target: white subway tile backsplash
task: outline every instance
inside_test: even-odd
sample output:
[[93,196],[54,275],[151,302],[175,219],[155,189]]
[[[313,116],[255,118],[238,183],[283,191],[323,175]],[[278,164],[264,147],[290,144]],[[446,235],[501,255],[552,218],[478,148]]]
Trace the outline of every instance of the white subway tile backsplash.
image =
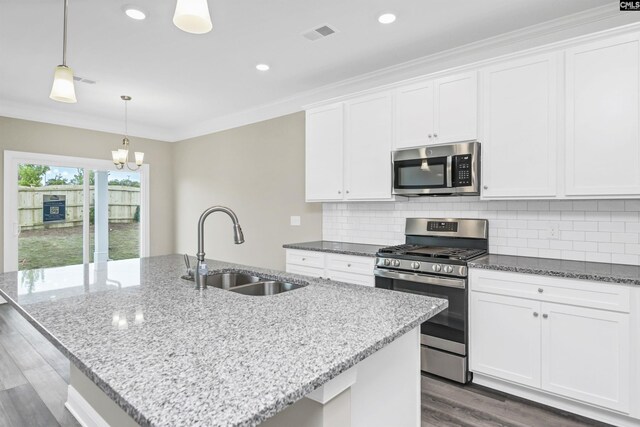
[[[490,252],[500,254],[630,264],[638,264],[640,260],[640,200],[618,200],[580,201],[562,200],[540,201],[481,201],[477,198],[463,197],[443,199],[431,198],[413,198],[402,202],[328,203],[323,204],[323,239],[388,245],[403,243],[405,219],[409,217],[451,217],[484,218],[489,220],[490,240]],[[560,231],[559,239],[550,239],[549,230],[552,225],[557,225]]]

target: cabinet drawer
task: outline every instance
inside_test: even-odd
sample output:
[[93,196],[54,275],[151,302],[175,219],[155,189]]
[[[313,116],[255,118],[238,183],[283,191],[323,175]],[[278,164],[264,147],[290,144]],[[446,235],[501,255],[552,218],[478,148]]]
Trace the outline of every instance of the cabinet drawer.
[[326,265],[327,269],[335,271],[340,271],[348,273],[352,273],[369,275],[373,276],[374,262],[374,258],[357,256],[336,254],[327,254],[326,259]]
[[470,269],[470,290],[503,295],[527,298],[540,301],[574,305],[623,312],[629,312],[629,289],[623,286],[599,282],[526,274],[476,269]]
[[325,254],[321,252],[306,251],[296,250],[287,250],[286,255],[286,264],[293,264],[303,266],[315,267],[323,269],[324,265]]
[[319,278],[324,276],[324,269],[322,268],[304,266],[293,264],[286,264],[286,272],[291,273],[298,274],[307,276]]
[[330,280],[361,285],[366,286],[375,287],[375,279],[373,275],[357,274],[340,271],[331,270],[327,270],[327,276]]

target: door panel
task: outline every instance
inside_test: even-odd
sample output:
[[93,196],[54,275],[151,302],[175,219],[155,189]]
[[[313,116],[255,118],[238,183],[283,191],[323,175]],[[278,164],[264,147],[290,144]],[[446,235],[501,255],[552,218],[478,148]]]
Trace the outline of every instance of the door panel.
[[640,75],[640,39],[637,33],[575,47],[566,51],[566,195],[640,195],[640,135],[639,131]]
[[434,104],[433,81],[428,81],[400,88],[395,92],[395,141],[394,148],[397,149],[421,146],[435,143],[435,138],[433,137],[434,127]]
[[543,318],[542,323],[542,389],[598,405],[625,412],[629,411],[629,384],[628,379],[630,375],[629,354],[629,315],[601,310],[549,303],[542,303]]
[[556,161],[557,139],[556,135],[557,99],[557,62],[555,54],[533,57],[497,65],[482,70],[484,85],[484,105],[483,178],[483,197],[554,197],[557,191],[556,180]]
[[348,102],[346,106],[347,110],[347,134],[345,146],[346,156],[346,166],[345,197],[350,200],[375,199],[390,199],[392,182],[391,171],[392,99],[390,93],[385,93]]
[[316,110],[307,111],[306,120],[306,199],[310,201],[321,200],[343,200],[343,194],[343,109],[342,104],[338,104]]
[[477,116],[478,112],[477,99],[477,71],[443,78],[435,80],[435,142],[440,143],[454,142],[477,139]]
[[536,301],[475,292],[471,292],[470,325],[470,362],[471,370],[534,387],[540,387],[540,303]]

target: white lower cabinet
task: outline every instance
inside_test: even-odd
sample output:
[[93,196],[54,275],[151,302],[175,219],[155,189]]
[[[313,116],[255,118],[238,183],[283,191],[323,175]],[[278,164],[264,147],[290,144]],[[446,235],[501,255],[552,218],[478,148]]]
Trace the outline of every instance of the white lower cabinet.
[[347,255],[294,249],[286,249],[286,272],[321,278],[336,281],[356,284],[373,287],[375,283],[373,272],[375,259],[371,257]]
[[[524,397],[538,398],[541,392],[567,399],[566,402],[581,402],[588,405],[638,417],[630,403],[638,393],[637,387],[632,386],[633,378],[639,378],[637,369],[632,366],[630,355],[638,334],[632,330],[632,319],[637,319],[630,310],[629,301],[638,299],[629,287],[569,279],[476,269],[470,269],[470,366],[473,373],[504,381],[505,391],[513,392],[512,386],[517,385],[538,392]],[[596,416],[587,411],[586,416]],[[547,398],[543,403],[551,404]]]
[[473,326],[473,334],[470,338],[470,347],[473,351],[471,370],[478,371],[523,384],[535,387],[540,387],[540,375],[539,302],[497,295],[473,292],[471,296],[471,302],[474,311]]

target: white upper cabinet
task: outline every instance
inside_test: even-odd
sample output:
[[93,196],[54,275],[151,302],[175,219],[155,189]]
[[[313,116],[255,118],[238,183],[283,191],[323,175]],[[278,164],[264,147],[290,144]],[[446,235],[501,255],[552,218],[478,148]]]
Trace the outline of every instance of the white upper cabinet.
[[343,128],[344,116],[342,104],[335,104],[306,112],[306,197],[306,201],[333,200],[343,200],[343,149],[344,133]]
[[477,71],[455,75],[433,80],[427,80],[398,88],[395,92],[395,105],[394,109],[395,127],[394,148],[398,149],[442,143],[477,139],[477,91]]
[[546,198],[555,197],[557,190],[556,178],[557,126],[557,53],[505,62],[481,70],[484,92],[483,113],[482,170],[483,198],[520,197],[535,197]]
[[433,135],[434,129],[434,96],[433,81],[429,80],[397,89],[395,95],[395,106],[394,110],[395,126],[395,141],[394,148],[399,149],[426,145],[434,143]]
[[345,197],[352,200],[390,199],[392,182],[391,173],[392,108],[392,98],[390,93],[382,93],[346,102],[346,135],[345,156],[346,160],[345,175]]
[[566,50],[566,186],[565,191],[567,196],[624,196],[640,194],[640,160],[639,117],[640,40],[637,32],[582,45]]
[[478,114],[477,95],[478,91],[477,76],[477,71],[436,79],[434,86],[434,140],[438,143],[444,143],[477,139],[477,118]]

